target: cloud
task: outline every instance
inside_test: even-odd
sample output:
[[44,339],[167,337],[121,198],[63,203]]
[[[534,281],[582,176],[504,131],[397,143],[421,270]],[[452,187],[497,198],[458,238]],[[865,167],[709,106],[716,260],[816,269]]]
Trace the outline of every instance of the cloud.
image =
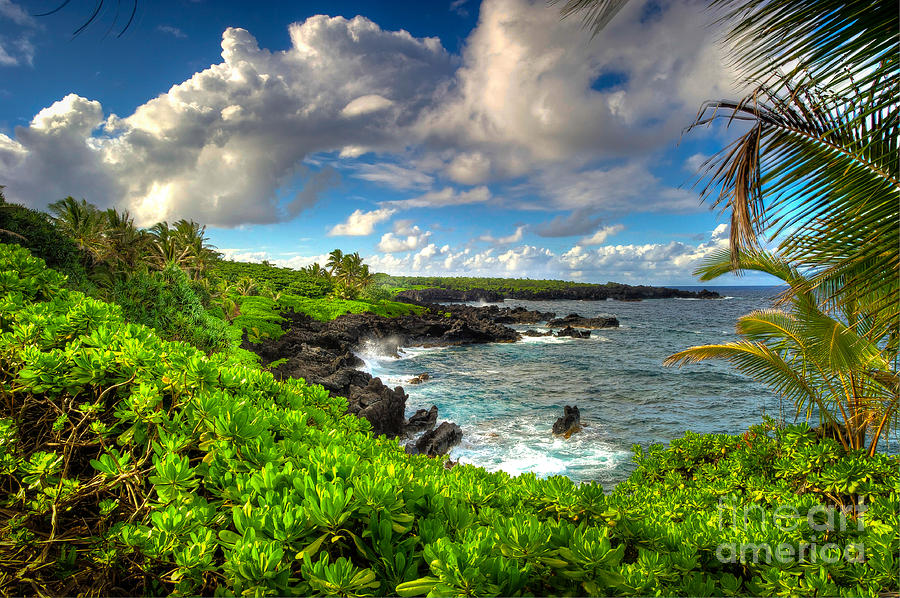
[[[574,210],[578,213],[595,213],[599,211],[619,214],[629,212],[680,212],[699,211],[701,207],[698,192],[670,187],[649,170],[644,160],[633,160],[618,166],[592,168],[574,171],[564,166],[547,168],[533,177],[530,184],[533,191],[546,200],[540,207]],[[555,228],[563,229],[561,221]]]
[[[729,95],[735,73],[724,66],[724,50],[718,46],[718,28],[709,26],[704,4],[697,1],[653,3],[660,11],[655,19],[641,19],[647,2],[630,2],[618,15],[615,24],[592,41],[577,19],[560,20],[558,8],[533,0],[486,0],[481,4],[478,25],[466,42],[462,65],[444,101],[428,112],[420,127],[434,145],[450,148],[446,171],[451,178],[462,177],[467,184],[485,183],[489,178],[522,176],[543,165],[567,161],[641,155],[664,140],[676,138],[704,99]],[[610,90],[594,89],[595,81],[613,73],[624,82]],[[471,156],[478,156],[478,169],[466,168]]]
[[7,38],[0,35],[0,66],[12,67],[26,64],[33,67],[35,49],[32,40],[36,30],[40,28],[36,20],[17,4],[8,0],[0,0],[0,21],[9,20],[19,27],[16,38]]
[[317,203],[321,193],[337,185],[340,181],[340,177],[337,171],[333,167],[327,166],[308,177],[300,191],[296,193],[295,198],[284,207],[289,217],[294,217]]
[[465,7],[469,0],[454,0],[450,3],[449,10],[456,13],[462,16],[468,16],[468,11]]
[[413,168],[408,168],[390,163],[381,162],[373,164],[360,164],[352,177],[380,184],[398,190],[405,190],[427,188],[432,185],[434,178]]
[[695,153],[685,160],[684,169],[693,174],[699,174],[702,167],[705,162],[710,156],[700,153]]
[[17,25],[36,28],[38,25],[34,18],[30,15],[20,6],[10,0],[0,0],[0,17],[10,20]]
[[620,224],[615,224],[617,225],[607,226],[597,230],[593,235],[580,239],[577,245],[584,246],[599,245],[603,244],[608,237],[616,234],[626,228]]
[[505,245],[519,242],[522,240],[524,231],[527,226],[518,226],[515,232],[507,236],[496,238],[489,234],[480,236],[478,240],[491,243],[498,245]]
[[460,191],[451,187],[445,187],[438,191],[433,191],[412,199],[385,202],[385,205],[395,206],[402,209],[430,207],[430,208],[462,205],[488,202],[492,197],[491,193],[486,186],[481,186],[465,191]]
[[583,235],[596,229],[598,225],[602,222],[602,218],[598,217],[591,217],[590,213],[580,210],[576,210],[565,216],[556,216],[551,221],[542,223],[534,227],[533,230],[536,234],[542,237],[566,237],[570,236]]
[[157,30],[161,32],[172,36],[176,38],[184,39],[188,37],[182,30],[176,27],[168,25],[157,25]]
[[585,277],[598,280],[605,276],[609,280],[619,280],[627,282],[644,282],[651,280],[662,282],[691,280],[694,269],[707,257],[717,250],[728,246],[727,235],[723,239],[721,226],[711,233],[708,241],[693,245],[675,241],[667,243],[615,245],[605,245],[592,250],[578,245],[561,255],[560,260],[569,271],[581,271]]
[[394,209],[382,208],[376,210],[367,212],[357,209],[349,216],[346,222],[334,226],[328,233],[329,236],[366,236],[372,234],[375,225],[386,220],[395,213]]
[[[249,31],[229,27],[222,36],[222,60],[139,107],[130,116],[104,115],[99,103],[69,95],[62,104],[74,112],[60,117],[66,130],[17,127],[14,138],[0,139],[0,173],[8,199],[41,208],[65,195],[83,196],[94,203],[129,208],[141,225],[182,216],[217,226],[269,223],[294,217],[307,206],[314,193],[284,194],[307,183],[321,187],[324,175],[312,178],[302,163],[310,155],[352,147],[375,151],[398,151],[407,145],[412,126],[424,108],[433,105],[435,90],[453,75],[454,61],[436,38],[415,38],[405,31],[386,31],[367,19],[317,16],[289,26],[291,45],[287,50],[274,52],[260,48]],[[95,106],[89,130],[79,126],[83,103]],[[391,108],[377,110],[376,96],[392,101]],[[365,118],[347,118],[346,113],[366,113]],[[55,140],[65,140],[65,151],[58,150]],[[47,185],[47,173],[53,173],[54,184]]]
[[484,181],[488,179],[491,171],[491,163],[489,158],[480,152],[474,152],[470,153],[463,153],[456,156],[446,168],[446,174],[454,181],[462,184],[473,185]]
[[727,225],[720,225],[713,231],[704,235],[704,240],[693,245],[676,241],[661,243],[617,245],[604,245],[594,248],[577,245],[561,253],[533,245],[520,245],[499,253],[495,247],[478,252],[469,249],[454,249],[447,245],[440,247],[430,244],[418,251],[401,257],[395,254],[375,254],[365,258],[373,270],[398,275],[449,275],[548,278],[602,283],[610,280],[635,284],[676,284],[697,283],[691,272],[707,257],[715,251],[727,245]]
[[341,115],[348,118],[369,114],[387,109],[395,103],[379,94],[370,94],[356,98],[346,105],[341,111]]
[[385,253],[396,253],[416,250],[426,246],[432,234],[431,231],[423,231],[417,226],[411,226],[411,222],[407,220],[402,220],[395,223],[394,231],[384,234],[376,247],[378,251]]
[[[404,31],[386,31],[368,19],[316,16],[289,26],[290,47],[282,51],[264,49],[245,29],[229,28],[222,35],[222,59],[125,115],[105,114],[100,103],[72,94],[52,106],[72,112],[58,115],[63,128],[17,127],[12,137],[0,136],[0,174],[8,198],[39,209],[67,194],[131,210],[139,224],[184,217],[223,227],[295,219],[337,180],[335,174],[313,174],[308,165],[323,154],[340,155],[333,167],[359,179],[418,194],[414,198],[382,204],[395,209],[427,208],[484,203],[495,199],[487,184],[513,182],[528,192],[530,203],[512,194],[502,194],[506,207],[564,210],[587,217],[592,226],[582,231],[574,220],[554,220],[534,230],[544,236],[584,236],[600,224],[599,218],[628,211],[690,211],[700,203],[694,193],[669,187],[654,174],[647,154],[676,138],[704,99],[729,95],[733,75],[721,59],[723,54],[702,2],[629,2],[602,36],[592,40],[575,18],[560,21],[558,11],[541,0],[483,0],[477,24],[459,57],[449,55],[437,38],[416,38]],[[23,64],[29,54],[0,39],[0,63]],[[18,5],[0,0],[0,14],[20,19]],[[375,166],[352,162],[366,153],[387,158]],[[641,17],[649,4],[659,9],[652,20]],[[610,88],[598,84],[614,74],[618,83]],[[78,124],[87,117],[90,129]]]

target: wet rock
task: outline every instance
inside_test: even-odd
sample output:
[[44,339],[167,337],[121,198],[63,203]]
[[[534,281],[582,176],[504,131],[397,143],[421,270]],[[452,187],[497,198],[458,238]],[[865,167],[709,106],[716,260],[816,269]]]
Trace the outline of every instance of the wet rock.
[[[258,353],[264,366],[283,359],[287,360],[271,370],[277,379],[302,378],[311,384],[320,384],[331,394],[348,398],[348,412],[371,421],[374,434],[399,435],[404,433],[404,418],[407,396],[401,387],[389,388],[378,379],[360,370],[365,363],[353,353],[363,345],[375,345],[381,355],[396,356],[401,346],[441,346],[491,342],[512,342],[521,338],[516,331],[494,322],[476,307],[455,305],[453,310],[438,306],[422,314],[390,318],[368,314],[348,314],[329,322],[319,322],[304,314],[284,311],[286,333],[278,339],[264,339],[260,344],[250,343],[245,334],[241,347]],[[426,373],[417,377],[420,382],[429,379]]]
[[564,415],[553,424],[552,431],[554,435],[559,435],[563,436],[567,439],[573,434],[581,430],[580,419],[580,412],[577,406],[564,406]]
[[447,454],[450,449],[458,444],[462,438],[462,430],[457,424],[444,421],[436,429],[428,431],[419,438],[414,445],[407,445],[406,450],[414,454],[424,454],[430,456],[435,456]]
[[408,380],[407,379],[407,384],[420,384],[430,379],[428,372],[424,372],[420,374]]
[[527,337],[537,337],[550,336],[553,334],[552,331],[543,331],[543,332],[532,329],[529,329],[522,333],[522,336]]
[[547,327],[554,328],[575,327],[580,328],[595,329],[619,327],[619,321],[614,317],[602,317],[588,318],[574,313],[561,318],[552,319],[547,323]]
[[570,327],[572,326],[567,326],[567,327],[557,332],[555,336],[560,337],[585,338],[589,338],[591,334],[591,330],[587,329],[581,330]]
[[404,426],[405,434],[411,435],[416,433],[433,429],[436,423],[438,415],[438,409],[433,404],[429,410],[421,409],[417,410],[407,421]]

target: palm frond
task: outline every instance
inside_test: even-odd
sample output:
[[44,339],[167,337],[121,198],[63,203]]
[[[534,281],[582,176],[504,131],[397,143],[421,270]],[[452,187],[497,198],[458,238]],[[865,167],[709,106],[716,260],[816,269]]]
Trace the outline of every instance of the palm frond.
[[[593,37],[600,33],[622,8],[627,4],[628,0],[566,0],[560,11],[561,17],[565,18],[576,13],[582,13],[582,27],[591,30]],[[549,5],[555,5],[563,0],[549,0]]]
[[731,27],[727,39],[733,48],[733,60],[743,67],[748,78],[760,79],[780,66],[790,78],[799,73],[806,73],[833,86],[855,85],[864,88],[885,89],[891,86],[886,81],[885,73],[896,68],[898,31],[898,13],[896,1],[888,0],[818,0],[811,2],[801,0],[774,2],[767,0],[711,0],[711,7],[720,11],[720,21]]

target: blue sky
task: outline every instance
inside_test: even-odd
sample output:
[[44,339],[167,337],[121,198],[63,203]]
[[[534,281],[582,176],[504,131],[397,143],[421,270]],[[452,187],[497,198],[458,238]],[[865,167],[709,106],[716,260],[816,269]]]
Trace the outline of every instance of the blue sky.
[[[97,20],[77,36],[71,34],[91,15],[95,2],[76,0],[50,16],[32,16],[59,6],[58,0],[0,1],[0,182],[8,199],[41,209],[67,194],[127,210],[143,225],[185,217],[208,224],[211,241],[228,256],[298,267],[323,258],[332,248],[359,252],[375,270],[401,274],[501,276],[662,284],[693,284],[692,268],[727,239],[727,219],[701,202],[692,185],[697,166],[730,139],[720,128],[681,134],[704,100],[737,95],[736,76],[724,58],[719,35],[701,3],[632,0],[601,35],[592,40],[575,19],[560,21],[557,8],[526,0],[403,2],[313,2],[139,1],[135,22],[118,38],[131,2],[106,2]],[[765,282],[750,276],[720,284]]]

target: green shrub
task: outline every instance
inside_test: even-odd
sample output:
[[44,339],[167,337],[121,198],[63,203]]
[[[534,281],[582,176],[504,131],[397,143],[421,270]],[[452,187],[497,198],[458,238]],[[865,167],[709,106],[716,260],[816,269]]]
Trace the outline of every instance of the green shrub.
[[[221,354],[209,357],[186,343],[162,341],[151,329],[125,321],[123,309],[63,288],[63,279],[19,247],[0,245],[0,482],[0,590],[1,594],[254,595],[870,595],[897,593],[896,555],[900,546],[900,461],[896,456],[849,454],[803,425],[777,429],[758,427],[743,436],[689,434],[668,446],[637,450],[635,474],[607,495],[598,484],[577,485],[565,477],[510,476],[460,464],[448,470],[440,460],[406,455],[395,440],[372,437],[368,422],[345,414],[346,401],[296,379],[277,383],[270,373],[230,363]],[[806,557],[779,563],[754,557],[764,545],[806,547]],[[847,525],[828,524],[829,507],[848,506]],[[805,515],[782,527],[775,519],[786,509]],[[753,545],[743,556],[724,555],[723,545]],[[865,559],[831,559],[835,552],[855,556],[853,546],[860,546]]]
[[122,307],[126,320],[154,328],[163,339],[185,341],[207,352],[219,351],[227,346],[226,323],[212,315],[205,309],[195,289],[196,283],[190,280],[186,274],[176,266],[171,265],[162,271],[139,271],[128,277],[115,279],[110,294],[112,300]]
[[7,232],[0,232],[0,242],[18,244],[30,250],[32,254],[44,260],[48,266],[68,276],[77,284],[85,278],[85,271],[82,264],[82,254],[73,240],[58,230],[46,214],[20,205],[5,203],[0,194],[0,229]]

